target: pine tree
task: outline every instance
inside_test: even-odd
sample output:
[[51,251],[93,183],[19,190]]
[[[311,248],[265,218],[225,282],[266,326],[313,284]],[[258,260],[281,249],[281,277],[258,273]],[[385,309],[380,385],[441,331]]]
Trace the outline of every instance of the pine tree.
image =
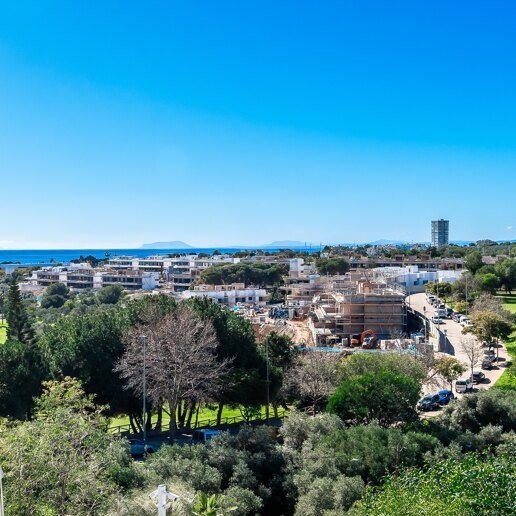
[[7,339],[15,339],[21,342],[28,344],[32,343],[34,336],[34,332],[29,322],[27,314],[21,295],[17,281],[13,279],[7,298],[7,311],[6,318],[8,326],[7,329]]

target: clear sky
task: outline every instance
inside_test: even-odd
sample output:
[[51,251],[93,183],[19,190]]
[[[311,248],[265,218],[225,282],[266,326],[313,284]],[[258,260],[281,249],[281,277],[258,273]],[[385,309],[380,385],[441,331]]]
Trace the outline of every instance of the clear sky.
[[516,2],[510,0],[290,1],[86,1],[9,0],[0,3],[0,248],[134,247],[146,242],[181,239],[195,246],[251,245],[286,239],[332,243],[386,239],[429,241],[431,218],[450,218],[451,239],[516,239]]

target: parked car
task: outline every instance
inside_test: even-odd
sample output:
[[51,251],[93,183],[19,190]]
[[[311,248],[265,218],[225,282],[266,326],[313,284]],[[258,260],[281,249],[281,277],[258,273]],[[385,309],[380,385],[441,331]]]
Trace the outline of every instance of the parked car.
[[484,373],[480,371],[473,371],[472,376],[472,382],[475,384],[482,383],[485,379],[486,377]]
[[469,317],[465,316],[462,316],[460,320],[460,322],[461,326],[466,327],[471,325],[471,323]]
[[460,323],[460,320],[462,316],[463,318],[463,314],[458,313],[454,313],[453,315],[452,313],[452,320],[458,323]]
[[490,351],[485,351],[482,359],[481,368],[484,369],[491,369],[493,366],[496,359],[495,355],[494,350],[488,350]]
[[445,309],[443,308],[438,308],[434,314],[441,318],[445,318],[447,317],[447,313]]
[[441,405],[447,405],[453,398],[454,400],[454,395],[452,391],[447,389],[443,389],[438,392],[439,397],[439,401]]
[[455,389],[457,393],[464,393],[471,392],[473,389],[473,385],[472,381],[468,378],[461,378],[456,381],[455,385]]
[[446,307],[445,309],[446,313],[446,317],[449,318],[451,318],[453,313],[453,309],[450,307]]
[[441,318],[439,316],[435,315],[431,318],[432,323],[439,325],[443,324],[443,322]]
[[488,357],[484,356],[481,363],[481,368],[485,370],[489,370],[492,369],[494,362],[490,357]]
[[152,454],[154,451],[154,447],[150,444],[146,444],[140,439],[131,438],[129,440],[130,448],[130,452],[131,456],[136,457],[143,456],[147,454]]
[[440,398],[439,394],[428,394],[421,398],[418,402],[417,406],[418,410],[426,411],[430,411],[439,408],[441,404],[440,402]]
[[218,430],[200,429],[194,431],[192,435],[191,441],[193,444],[198,443],[206,444],[209,440],[216,436],[221,434],[222,432]]

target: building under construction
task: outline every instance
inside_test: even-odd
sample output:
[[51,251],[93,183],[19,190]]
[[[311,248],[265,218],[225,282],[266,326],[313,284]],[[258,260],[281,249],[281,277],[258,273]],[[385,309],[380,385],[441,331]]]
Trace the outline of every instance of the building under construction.
[[403,294],[393,289],[388,288],[365,281],[358,281],[341,291],[330,291],[319,294],[314,298],[308,324],[313,336],[313,341],[318,345],[342,344],[347,345],[351,344],[352,336],[359,334],[367,330],[373,330],[379,338],[399,337],[406,331],[406,312]]

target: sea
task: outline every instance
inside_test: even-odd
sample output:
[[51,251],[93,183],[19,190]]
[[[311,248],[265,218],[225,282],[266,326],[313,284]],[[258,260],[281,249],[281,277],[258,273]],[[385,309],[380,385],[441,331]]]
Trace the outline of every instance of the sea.
[[[217,250],[224,254],[232,254],[239,251],[246,250],[257,250],[252,248],[199,248],[177,249],[138,249],[79,249],[25,250],[0,250],[0,266],[7,264],[35,265],[68,264],[72,260],[77,259],[81,256],[85,257],[91,255],[100,259],[117,257],[122,256],[141,257],[142,258],[157,255],[180,254],[195,254],[204,253],[211,254]],[[302,251],[313,252],[320,249],[315,247],[299,248],[295,247],[295,251]],[[280,251],[280,248],[264,248],[263,251],[275,252]]]

